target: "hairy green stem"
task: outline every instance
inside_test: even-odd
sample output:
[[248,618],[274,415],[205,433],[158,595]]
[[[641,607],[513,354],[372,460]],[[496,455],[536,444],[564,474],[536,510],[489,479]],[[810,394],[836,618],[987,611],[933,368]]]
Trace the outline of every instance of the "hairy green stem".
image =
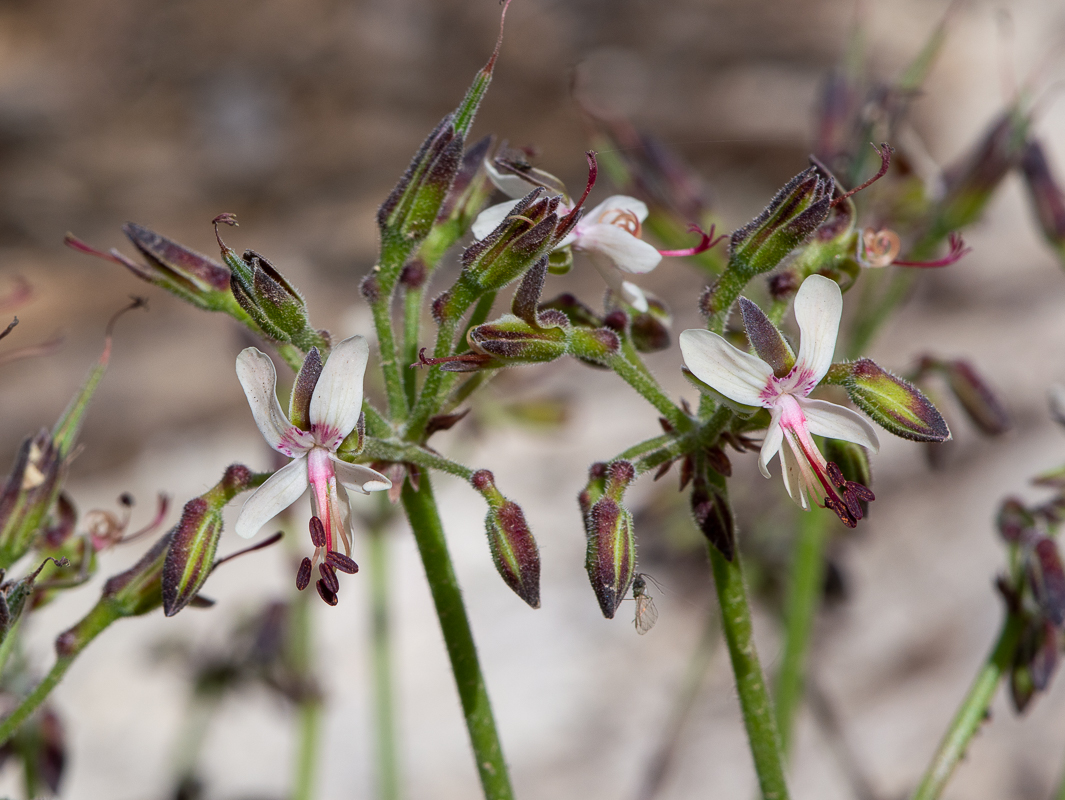
[[425,447],[409,443],[381,440],[367,437],[363,451],[359,454],[361,461],[376,461],[409,462],[427,469],[435,469],[468,480],[473,476],[474,470],[451,460]]
[[806,680],[806,665],[811,636],[823,592],[825,569],[824,555],[831,518],[826,510],[815,508],[805,512],[799,512],[798,532],[791,567],[785,607],[786,622],[784,650],[776,685],[776,718],[783,753],[786,759],[791,749],[795,716],[804,695]]
[[425,283],[415,288],[404,288],[402,292],[403,306],[403,339],[400,352],[402,362],[400,366],[408,405],[413,406],[416,399],[418,370],[410,367],[418,362],[420,330],[422,307],[425,291]]
[[753,640],[751,616],[738,552],[730,562],[711,544],[709,551],[715,586],[722,614],[722,622],[755,768],[764,800],[786,800],[789,796],[784,774],[784,766],[774,712]]
[[388,403],[388,414],[391,419],[396,420],[405,417],[408,408],[403,379],[400,373],[391,311],[392,287],[387,291],[382,287],[378,298],[371,303],[372,316],[377,335],[382,369]]
[[485,800],[512,800],[514,795],[466,611],[447,547],[443,528],[432,492],[429,475],[422,474],[418,492],[406,481],[403,487],[402,499],[422,560],[447,648],[484,794]]
[[383,524],[370,524],[369,529],[369,572],[371,605],[373,700],[376,764],[376,797],[380,800],[399,800],[401,795],[393,678],[393,659],[391,625],[389,614],[389,559],[387,531]]
[[58,657],[49,673],[19,705],[14,711],[0,722],[0,745],[6,743],[13,735],[24,721],[40,706],[62,679],[72,664],[89,643],[113,622],[120,618],[118,611],[105,600],[101,600],[77,626],[78,636],[66,653]]
[[606,365],[614,371],[663,415],[676,430],[683,431],[691,427],[691,421],[665,394],[657,382],[638,358],[639,366],[628,358],[624,353],[619,353],[605,360]]
[[1023,619],[1018,615],[1010,613],[1006,618],[994,647],[982,666],[942,740],[914,795],[912,800],[933,800],[940,796],[956,766],[964,755],[971,740],[985,720],[990,705],[1001,679],[1009,668],[1016,652],[1023,628]]
[[305,689],[296,706],[297,735],[291,796],[293,800],[312,800],[316,795],[319,758],[319,742],[322,719],[322,698],[309,688],[314,685],[314,631],[310,592],[295,593],[290,605],[291,613],[290,637],[288,644],[288,655],[294,669]]
[[9,628],[0,644],[0,678],[2,678],[7,663],[13,651],[19,635],[23,615],[20,615]]
[[308,701],[302,701],[297,709],[298,717],[298,740],[296,758],[295,780],[292,796],[293,800],[311,800],[315,797],[317,785],[317,774],[322,705],[319,699]]

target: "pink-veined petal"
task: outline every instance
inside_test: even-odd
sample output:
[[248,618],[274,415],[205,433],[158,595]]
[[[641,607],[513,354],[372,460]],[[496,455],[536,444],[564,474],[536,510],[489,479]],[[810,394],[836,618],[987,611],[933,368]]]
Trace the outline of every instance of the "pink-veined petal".
[[272,448],[289,457],[296,457],[306,452],[314,443],[311,434],[294,426],[282,410],[276,396],[276,371],[270,358],[256,348],[248,347],[237,356],[236,371],[249,403],[257,426],[267,442]]
[[471,231],[476,240],[484,239],[500,225],[514,209],[519,201],[515,200],[491,206],[483,210],[477,217],[471,227]]
[[813,434],[855,443],[877,452],[880,447],[876,431],[871,423],[855,411],[830,402],[806,398],[796,398],[807,421],[807,429]]
[[772,416],[772,421],[765,434],[759,456],[758,463],[759,470],[764,477],[770,478],[771,474],[767,465],[780,450],[783,439],[783,430],[779,422],[779,412],[775,411]]
[[345,488],[365,494],[375,491],[388,490],[392,485],[391,479],[367,466],[347,462],[330,455],[337,479]]
[[803,473],[803,465],[793,448],[792,441],[787,441],[780,451],[783,481],[790,497],[805,510],[809,510],[810,506],[805,479]]
[[819,383],[831,366],[843,305],[841,290],[837,283],[821,275],[810,275],[803,283],[796,296],[794,306],[796,320],[800,329],[800,347],[795,366],[796,373],[806,373],[809,377],[809,391]]
[[311,398],[309,409],[309,418],[316,440],[331,451],[335,451],[339,444],[354,428],[362,411],[363,381],[369,354],[368,345],[364,337],[357,335],[344,340],[334,347],[323,368]]
[[245,501],[235,525],[236,533],[245,538],[252,537],[272,518],[299,499],[308,487],[307,461],[303,456],[292,461],[273,475]]
[[611,211],[618,210],[632,213],[640,223],[646,220],[648,213],[648,207],[644,202],[630,196],[620,195],[612,195],[586,213],[583,218],[589,224],[597,224],[603,222],[611,222]]
[[619,268],[629,273],[640,274],[653,270],[663,258],[658,250],[619,226],[608,224],[590,224],[581,227],[574,247],[579,250],[603,255]]
[[682,332],[679,337],[679,344],[685,364],[696,377],[730,399],[745,405],[771,407],[763,400],[762,395],[773,375],[772,368],[759,358],[738,350],[718,335],[707,330],[691,329]]

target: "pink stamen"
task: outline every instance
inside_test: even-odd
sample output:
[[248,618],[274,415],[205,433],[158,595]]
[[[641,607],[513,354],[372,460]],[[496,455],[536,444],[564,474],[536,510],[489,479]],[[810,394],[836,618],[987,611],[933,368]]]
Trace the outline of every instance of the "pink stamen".
[[688,228],[689,232],[697,233],[701,236],[701,240],[699,244],[691,248],[672,250],[658,250],[659,254],[665,257],[681,257],[697,255],[712,248],[725,239],[729,237],[726,233],[714,238],[716,226],[712,225],[709,233],[705,232],[697,224],[691,224]]
[[932,268],[948,266],[954,264],[971,251],[972,249],[966,246],[959,232],[952,232],[949,236],[950,249],[947,255],[940,259],[932,261],[913,261],[897,259],[892,263],[896,266],[902,266],[922,268]]
[[[326,537],[325,551],[333,549],[333,527],[340,522],[334,515],[335,506],[331,500],[337,493],[335,472],[326,449],[314,446],[307,455],[308,478],[311,490],[313,513],[321,521]],[[315,560],[319,559],[319,551],[324,548],[316,548]]]

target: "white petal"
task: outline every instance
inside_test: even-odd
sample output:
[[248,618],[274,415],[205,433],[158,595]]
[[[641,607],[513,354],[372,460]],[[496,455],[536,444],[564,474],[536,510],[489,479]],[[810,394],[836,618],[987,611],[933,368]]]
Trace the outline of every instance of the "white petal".
[[[492,184],[498,189],[509,197],[516,199],[522,198],[534,189],[536,185],[518,176],[498,170],[491,159],[486,158],[484,162],[487,174]],[[478,235],[475,233],[476,238],[484,238]]]
[[362,409],[363,381],[369,354],[368,345],[364,337],[357,335],[344,340],[334,347],[323,368],[311,398],[309,409],[309,419],[318,441],[331,450],[335,450],[342,440],[354,429]]
[[767,464],[775,457],[780,450],[783,439],[783,430],[778,421],[779,413],[774,413],[772,421],[765,434],[758,461],[758,467],[763,476],[767,478],[771,477]]
[[638,311],[645,314],[649,309],[649,304],[645,294],[640,287],[628,281],[623,280],[621,283],[621,293],[625,300]]
[[313,437],[308,433],[294,426],[283,412],[276,396],[276,371],[270,358],[256,348],[248,347],[239,354],[236,363],[236,371],[249,403],[257,426],[269,445],[286,456],[295,457],[305,453],[313,444]]
[[781,448],[782,473],[785,486],[791,498],[805,510],[810,510],[810,504],[802,474],[802,469],[795,454],[789,444]]
[[654,269],[663,258],[657,249],[618,226],[609,224],[581,225],[574,248],[591,253],[598,253],[608,258],[619,268],[627,272],[638,274],[646,273]]
[[519,201],[510,201],[491,206],[482,211],[475,220],[471,228],[474,237],[479,240],[485,238],[501,224],[517,205]]
[[809,431],[816,435],[856,443],[877,452],[880,447],[876,431],[871,423],[855,411],[830,402],[805,398],[796,398],[807,420]]
[[679,344],[685,364],[695,376],[725,396],[744,405],[769,407],[761,396],[773,374],[772,368],[759,358],[738,350],[718,335],[707,330],[690,329],[682,332],[679,337]]
[[811,275],[804,281],[797,294],[794,305],[795,317],[801,332],[799,353],[796,362],[796,368],[810,374],[811,388],[821,381],[831,365],[843,306],[842,296],[839,286],[833,281],[820,275]]
[[272,518],[299,499],[308,487],[307,459],[301,457],[294,460],[274,474],[245,501],[235,525],[236,533],[245,538],[252,537]]
[[641,223],[648,217],[648,207],[644,202],[629,196],[615,195],[609,197],[586,213],[582,218],[590,224],[597,224],[601,222],[609,222],[609,212],[616,210],[632,212]]
[[375,491],[388,490],[392,485],[391,480],[386,476],[364,465],[353,464],[339,459],[331,455],[331,459],[338,481],[348,489],[366,494]]

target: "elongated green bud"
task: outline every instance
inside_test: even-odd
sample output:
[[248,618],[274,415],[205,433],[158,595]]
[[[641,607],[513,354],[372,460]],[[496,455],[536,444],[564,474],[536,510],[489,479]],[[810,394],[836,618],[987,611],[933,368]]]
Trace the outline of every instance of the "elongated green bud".
[[556,234],[560,221],[557,211],[561,200],[559,196],[542,198],[543,189],[537,187],[517,204],[506,219],[491,233],[483,239],[475,242],[464,251],[461,258],[463,267],[462,279],[478,293],[501,289],[546,257],[557,242]]
[[540,560],[538,548],[520,507],[503,496],[495,486],[493,474],[487,470],[478,470],[471,478],[471,483],[485,499],[489,507],[486,519],[486,529],[492,557],[498,572],[508,586],[523,600],[533,608],[540,608]]
[[[636,566],[636,549],[633,516],[620,502],[625,490],[636,474],[631,462],[618,460],[605,468],[603,495],[590,506],[584,519],[587,539],[586,571],[603,615],[609,619],[613,617],[632,584]],[[586,502],[582,495],[582,506]]]
[[916,441],[941,442],[951,438],[950,430],[940,413],[926,396],[912,384],[886,371],[869,359],[864,358],[843,366],[847,374],[842,382],[852,401],[882,427],[898,436]]
[[173,616],[188,604],[198,593],[214,567],[216,550],[223,528],[222,509],[235,496],[249,487],[253,476],[248,468],[240,464],[229,466],[220,482],[206,493],[186,503],[179,523],[170,533],[170,542],[165,556],[161,584],[161,598],[166,616]]
[[494,357],[505,364],[545,363],[567,354],[570,327],[565,317],[560,312],[553,312],[558,318],[553,321],[562,323],[557,327],[545,327],[534,329],[518,317],[506,315],[495,321],[474,327],[467,333],[467,341],[474,351]]

